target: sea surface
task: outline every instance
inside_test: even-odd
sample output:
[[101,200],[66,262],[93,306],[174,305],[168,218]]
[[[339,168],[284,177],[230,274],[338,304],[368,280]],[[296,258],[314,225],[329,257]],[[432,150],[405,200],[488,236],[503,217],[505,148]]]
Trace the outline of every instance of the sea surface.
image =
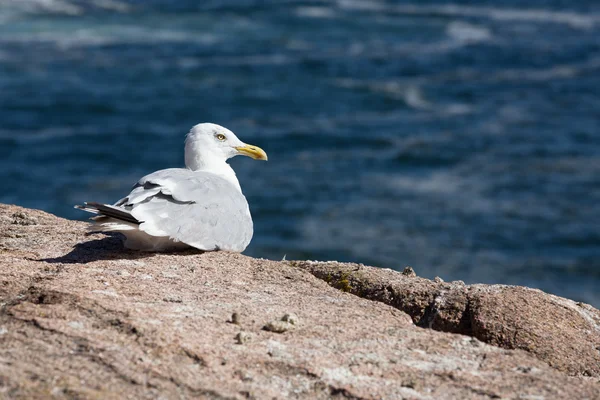
[[113,202],[124,195],[139,177],[161,168],[183,166],[183,138],[193,124],[210,120],[232,129],[244,141],[261,146],[270,155],[267,164],[238,156],[233,162],[256,223],[254,239],[245,253],[254,257],[351,261],[400,270],[410,264],[420,276],[475,282],[527,285],[600,307],[600,3],[596,1],[416,1],[346,0],[332,1],[236,0],[227,1],[87,0],[0,0],[0,202],[42,209],[67,218],[82,220],[89,217],[72,206],[87,200]]

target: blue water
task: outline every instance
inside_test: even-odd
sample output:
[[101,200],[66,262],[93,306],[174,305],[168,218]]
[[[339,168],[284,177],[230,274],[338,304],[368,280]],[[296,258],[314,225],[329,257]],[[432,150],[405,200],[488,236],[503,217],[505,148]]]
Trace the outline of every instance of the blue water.
[[0,0],[0,202],[38,208],[72,219],[88,218],[71,205],[87,200],[112,202],[121,197],[140,176],[157,169],[183,165],[183,137],[195,123],[209,121],[227,126],[245,141],[263,147],[269,154],[268,164],[239,157],[232,161],[250,203],[255,223],[255,236],[246,254],[274,259],[338,259],[398,269],[410,264],[420,276],[476,282],[526,285],[600,306],[600,10],[598,2],[553,0],[528,2],[512,1],[441,1],[437,3],[352,0],[328,1],[238,0],[234,1]]

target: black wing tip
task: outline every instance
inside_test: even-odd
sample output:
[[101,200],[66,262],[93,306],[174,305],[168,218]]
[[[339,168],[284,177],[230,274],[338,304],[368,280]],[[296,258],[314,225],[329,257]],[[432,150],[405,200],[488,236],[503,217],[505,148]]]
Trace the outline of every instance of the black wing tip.
[[126,210],[122,210],[117,207],[109,205],[91,201],[92,202],[84,202],[84,205],[75,205],[74,207],[81,210],[97,214],[101,217],[104,216],[113,218],[132,223],[138,224],[141,223]]

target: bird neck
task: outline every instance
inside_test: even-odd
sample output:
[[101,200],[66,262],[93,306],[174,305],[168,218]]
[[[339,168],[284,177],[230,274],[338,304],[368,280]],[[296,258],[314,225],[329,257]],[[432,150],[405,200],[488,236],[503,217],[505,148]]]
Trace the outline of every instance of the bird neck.
[[219,176],[231,183],[241,192],[241,188],[235,172],[231,166],[224,160],[211,154],[207,154],[201,155],[197,154],[189,158],[187,153],[185,163],[187,168],[193,171],[209,172]]

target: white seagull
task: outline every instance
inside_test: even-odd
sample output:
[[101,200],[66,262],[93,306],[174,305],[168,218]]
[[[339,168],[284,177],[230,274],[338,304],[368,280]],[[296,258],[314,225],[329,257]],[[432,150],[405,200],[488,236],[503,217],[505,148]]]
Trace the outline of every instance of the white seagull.
[[210,123],[201,123],[192,128],[185,141],[185,168],[174,168],[156,171],[140,179],[129,194],[112,205],[89,202],[75,207],[94,214],[95,231],[116,231],[125,234],[125,248],[146,251],[170,251],[191,247],[206,251],[221,250],[241,252],[250,244],[253,233],[253,223],[247,202],[235,173],[226,160],[240,154],[259,160],[267,160],[267,155],[261,148],[243,143],[233,132],[221,126]]

